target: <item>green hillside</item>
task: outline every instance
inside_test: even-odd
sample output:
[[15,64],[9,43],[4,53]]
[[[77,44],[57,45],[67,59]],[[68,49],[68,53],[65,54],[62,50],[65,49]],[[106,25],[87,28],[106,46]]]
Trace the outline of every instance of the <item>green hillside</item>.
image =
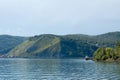
[[[40,35],[42,36],[38,36],[32,37],[27,40],[13,49],[9,54],[9,56],[25,57],[39,57],[41,55],[43,55],[43,56],[40,57],[45,57],[44,56],[46,53],[45,52],[48,48],[48,51],[49,51],[49,48],[50,49],[52,48],[50,47],[56,46],[50,50],[51,51],[52,53],[52,54],[57,53],[56,50],[58,50],[58,46],[60,46],[56,44],[59,44],[60,39],[58,37],[51,35]],[[50,52],[47,53],[49,54],[46,55],[49,55],[50,54],[51,56]],[[44,53],[44,55],[42,54]]]
[[93,36],[78,34],[70,35],[60,36],[48,34],[45,34],[37,36],[32,37],[25,41],[21,44],[16,47],[7,54],[7,56],[16,57],[23,57],[36,58],[34,57],[43,58],[76,58],[85,57],[87,55],[91,57],[93,56],[93,52],[99,48],[100,47],[114,47],[117,41],[120,40],[120,32],[110,32],[112,33],[108,33],[100,35]]
[[13,36],[5,35],[0,35],[0,55],[7,54],[8,52],[19,44],[23,42],[23,41],[27,39],[24,37]]
[[43,35],[32,37],[27,40],[13,49],[8,55],[10,56],[19,57],[34,57],[49,58],[69,58],[84,57],[86,55],[92,56],[91,52],[92,53],[95,52],[93,51],[97,49],[97,47],[91,44],[87,43],[83,41],[78,40],[69,38],[67,38],[64,36],[59,36],[51,35],[47,34],[49,35]]
[[120,40],[120,32],[111,32],[104,34],[95,36],[95,42],[96,40],[100,48],[101,47],[113,47],[111,48],[115,47],[116,43]]

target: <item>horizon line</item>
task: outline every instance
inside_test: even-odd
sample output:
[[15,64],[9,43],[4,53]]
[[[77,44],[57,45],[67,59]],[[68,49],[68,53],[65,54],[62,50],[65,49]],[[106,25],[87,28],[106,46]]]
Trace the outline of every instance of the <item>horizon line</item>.
[[71,34],[73,33],[64,34],[60,34],[48,33],[44,33],[32,35],[26,36],[28,35],[20,35],[8,34],[0,34],[0,36],[13,36],[26,37],[30,37],[42,35],[55,35],[60,36],[73,35],[82,35],[91,36],[95,36],[109,33],[113,33],[117,32],[115,33],[119,32],[120,32],[120,31],[113,31],[109,32],[102,33],[91,35],[92,34],[87,34],[75,33]]

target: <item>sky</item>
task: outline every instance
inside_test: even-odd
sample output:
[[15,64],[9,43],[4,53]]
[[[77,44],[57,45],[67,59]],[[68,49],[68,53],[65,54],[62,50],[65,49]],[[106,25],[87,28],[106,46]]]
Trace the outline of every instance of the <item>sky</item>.
[[120,0],[0,0],[0,35],[5,34],[21,36],[30,36],[42,34],[55,34],[59,35],[74,34],[84,34],[95,35],[109,32],[120,31]]

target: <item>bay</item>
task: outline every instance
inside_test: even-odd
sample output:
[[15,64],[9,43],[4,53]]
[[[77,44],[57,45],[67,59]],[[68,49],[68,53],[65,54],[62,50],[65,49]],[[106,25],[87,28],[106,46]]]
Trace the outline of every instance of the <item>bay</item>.
[[0,80],[119,80],[120,78],[120,64],[116,63],[100,63],[92,61],[91,60],[87,61],[83,59],[33,59],[15,58],[0,58]]

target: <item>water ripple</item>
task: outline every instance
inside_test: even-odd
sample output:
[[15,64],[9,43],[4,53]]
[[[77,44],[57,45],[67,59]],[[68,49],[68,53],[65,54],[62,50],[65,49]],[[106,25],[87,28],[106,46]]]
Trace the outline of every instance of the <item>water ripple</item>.
[[110,64],[102,63],[98,63],[91,61],[87,61],[80,59],[60,59],[62,60],[56,59],[0,59],[0,80],[120,80],[120,65],[115,63],[108,63]]

